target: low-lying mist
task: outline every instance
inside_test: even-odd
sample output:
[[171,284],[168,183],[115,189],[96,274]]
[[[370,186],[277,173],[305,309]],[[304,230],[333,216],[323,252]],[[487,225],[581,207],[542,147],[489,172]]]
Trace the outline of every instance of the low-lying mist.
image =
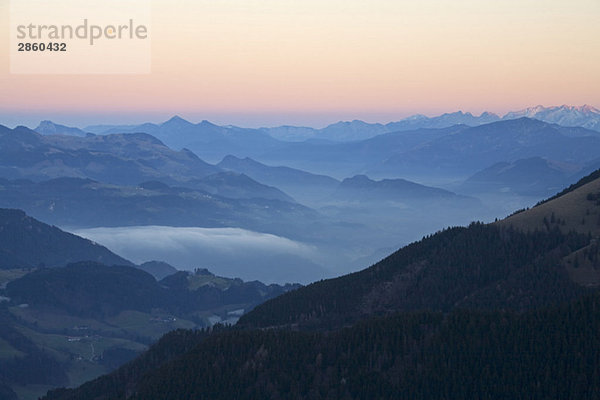
[[71,232],[101,244],[118,254],[136,263],[140,263],[151,260],[165,261],[179,269],[190,270],[197,268],[206,268],[217,275],[240,278],[247,281],[259,280],[265,283],[285,283],[289,282],[308,283],[330,275],[324,268],[313,261],[316,256],[316,249],[309,245],[271,234],[259,233],[237,228],[199,228],[159,226],[136,226],[130,227],[76,229]]

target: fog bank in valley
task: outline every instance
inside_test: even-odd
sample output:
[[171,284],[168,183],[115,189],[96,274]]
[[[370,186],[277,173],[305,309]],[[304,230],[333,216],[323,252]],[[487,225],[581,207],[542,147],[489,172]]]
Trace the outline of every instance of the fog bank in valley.
[[118,254],[136,263],[140,263],[151,260],[159,260],[167,262],[179,269],[191,270],[195,268],[206,268],[217,275],[241,278],[245,280],[259,280],[266,283],[282,283],[291,282],[308,283],[329,275],[325,269],[311,260],[316,256],[316,249],[308,245],[282,237],[235,228],[189,228],[161,226],[137,226],[135,227],[95,228],[71,230],[71,232],[101,244]]

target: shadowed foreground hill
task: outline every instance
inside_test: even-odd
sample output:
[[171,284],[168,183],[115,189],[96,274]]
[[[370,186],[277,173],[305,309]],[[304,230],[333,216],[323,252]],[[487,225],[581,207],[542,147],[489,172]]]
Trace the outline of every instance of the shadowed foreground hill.
[[600,387],[600,362],[594,351],[600,344],[597,333],[600,328],[600,297],[592,295],[569,305],[542,311],[532,311],[521,315],[509,312],[456,312],[445,317],[439,313],[398,314],[390,317],[371,320],[329,334],[300,332],[285,330],[230,330],[211,334],[176,332],[167,336],[141,357],[110,375],[97,379],[75,390],[55,390],[45,400],[132,399],[138,400],[265,398],[348,399],[381,398],[387,399],[478,398],[501,399],[555,399],[564,398],[593,399]]
[[557,231],[529,234],[482,224],[473,224],[467,228],[452,228],[407,246],[366,270],[334,279],[318,282],[265,303],[239,321],[240,326],[265,327],[282,326],[330,329],[343,326],[372,315],[382,315],[400,311],[432,310],[448,312],[458,308],[471,308],[486,309],[507,308],[520,311],[573,299],[581,294],[582,289],[571,282],[561,263],[561,258],[587,245],[587,236],[575,234],[564,235]]
[[70,263],[80,261],[94,261],[110,265],[132,265],[132,263],[116,255],[103,246],[38,221],[28,216],[22,210],[0,209],[0,269],[37,267],[43,265],[48,267],[63,266]]

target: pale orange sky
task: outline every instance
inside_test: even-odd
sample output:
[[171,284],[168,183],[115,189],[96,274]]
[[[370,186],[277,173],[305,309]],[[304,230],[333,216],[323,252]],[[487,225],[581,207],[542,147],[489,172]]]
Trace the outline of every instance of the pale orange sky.
[[[80,125],[98,122],[123,122],[161,121],[176,113],[192,120],[208,119],[218,123],[257,126],[275,125],[285,123],[319,126],[341,119],[360,119],[385,122],[416,113],[433,114],[461,110],[477,113],[486,110],[499,113],[534,105],[589,104],[600,107],[600,3],[596,0],[493,0],[152,0],[152,73],[145,75],[17,75],[9,73],[7,28],[3,30],[0,45],[0,125],[31,124],[42,118]],[[0,0],[1,27],[8,26],[8,1]]]

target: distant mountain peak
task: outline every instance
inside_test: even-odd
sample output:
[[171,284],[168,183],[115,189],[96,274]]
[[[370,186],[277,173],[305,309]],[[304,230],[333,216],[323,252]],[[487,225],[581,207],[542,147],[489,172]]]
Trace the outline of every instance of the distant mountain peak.
[[485,111],[480,114],[479,118],[489,117],[500,118],[497,114],[491,112]]
[[542,105],[538,105],[533,107],[529,107],[524,109],[507,113],[505,117],[517,115],[528,116],[533,117],[541,113],[554,112],[576,112],[587,113],[600,114],[600,110],[590,105],[575,106],[571,105],[564,104],[560,106],[554,106],[546,107]]
[[360,174],[353,176],[354,177],[344,179],[344,182],[375,182],[366,175],[362,174]]
[[161,124],[162,126],[167,125],[176,125],[174,124],[181,125],[192,125],[192,123],[188,121],[177,115],[173,116],[173,117]]
[[595,113],[600,114],[600,109],[598,109],[590,105],[587,105],[587,104],[580,107],[579,108],[580,111],[587,113]]
[[406,121],[415,121],[426,120],[430,118],[422,114],[414,114],[403,119]]
[[45,134],[54,133],[57,131],[57,124],[49,120],[44,120],[39,123],[39,124],[37,128],[35,128],[35,131],[40,132],[44,132]]
[[509,119],[513,119],[521,117],[527,117],[537,119],[546,122],[570,127],[574,126],[578,126],[593,130],[600,131],[600,110],[590,105],[576,106],[564,104],[560,106],[545,107],[541,105],[507,113],[503,118],[504,120]]
[[33,130],[39,134],[46,135],[54,135],[58,134],[61,135],[65,135],[78,136],[83,137],[87,135],[84,131],[78,128],[61,125],[49,120],[44,120],[39,123],[38,127]]
[[217,127],[219,126],[207,120],[203,120],[197,125],[204,127]]
[[53,121],[49,120],[44,120],[39,123],[39,126],[54,126],[56,125]]

